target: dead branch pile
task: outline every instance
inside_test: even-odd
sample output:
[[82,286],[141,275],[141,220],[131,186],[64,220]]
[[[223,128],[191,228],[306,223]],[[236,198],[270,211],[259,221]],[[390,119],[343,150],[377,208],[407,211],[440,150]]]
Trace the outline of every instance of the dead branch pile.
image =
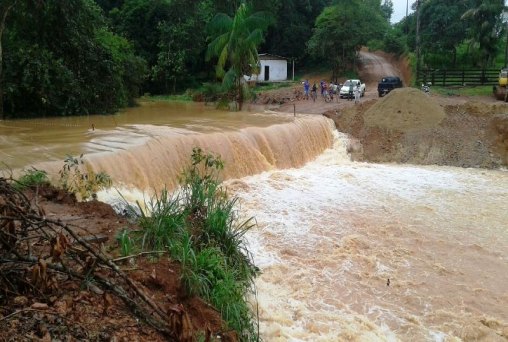
[[43,299],[59,291],[59,284],[63,281],[71,278],[83,284],[97,284],[104,293],[106,302],[108,293],[112,293],[122,299],[136,315],[167,336],[170,340],[192,341],[192,326],[187,314],[180,304],[164,309],[152,300],[137,283],[136,283],[109,258],[102,251],[100,247],[89,239],[79,238],[78,228],[60,221],[46,218],[43,209],[31,201],[22,193],[14,188],[9,180],[0,177],[0,306],[4,305],[17,296],[29,294]]

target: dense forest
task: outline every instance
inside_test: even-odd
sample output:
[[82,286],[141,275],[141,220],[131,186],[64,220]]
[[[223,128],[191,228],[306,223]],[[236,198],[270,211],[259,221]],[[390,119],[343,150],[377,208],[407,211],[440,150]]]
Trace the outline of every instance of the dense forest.
[[112,113],[123,107],[131,105],[140,94],[169,94],[202,87],[206,84],[222,84],[215,91],[233,91],[237,97],[243,98],[240,81],[242,75],[256,72],[257,52],[265,52],[283,56],[295,61],[300,68],[327,67],[337,76],[354,70],[358,50],[363,46],[402,55],[418,56],[418,62],[425,66],[450,67],[461,65],[491,67],[504,55],[506,31],[502,16],[505,7],[503,0],[417,0],[410,15],[394,25],[389,24],[394,7],[390,0],[79,0],[0,0],[0,117],[18,117],[30,115],[69,115],[93,113]]

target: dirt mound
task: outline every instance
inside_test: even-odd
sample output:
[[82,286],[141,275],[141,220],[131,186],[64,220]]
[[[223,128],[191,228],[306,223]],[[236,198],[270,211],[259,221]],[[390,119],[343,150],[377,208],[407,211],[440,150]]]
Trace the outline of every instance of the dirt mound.
[[350,134],[360,145],[359,152],[353,155],[355,160],[375,162],[392,162],[428,165],[432,164],[464,167],[497,168],[508,165],[508,105],[503,103],[483,103],[476,100],[460,103],[450,104],[450,98],[444,98],[446,106],[442,107],[435,101],[443,102],[442,98],[434,95],[429,97],[415,89],[402,89],[394,91],[381,100],[371,100],[344,110],[338,116],[332,110],[326,114],[335,121],[338,130]]
[[257,94],[256,98],[251,102],[254,104],[258,104],[265,105],[276,104],[278,105],[303,99],[303,86],[293,86],[285,88],[270,90]]
[[365,124],[370,127],[378,127],[392,130],[407,131],[418,129],[435,127],[444,119],[446,115],[443,108],[430,97],[418,90],[413,88],[396,89],[380,100],[364,113]]
[[502,114],[506,113],[507,108],[506,104],[502,103],[494,104],[487,104],[482,102],[476,101],[468,101],[463,105],[463,109],[467,112],[472,115],[479,116],[491,116],[497,114]]
[[492,123],[496,138],[496,147],[497,151],[501,156],[503,160],[505,165],[508,165],[508,114],[502,115],[496,115],[494,118]]

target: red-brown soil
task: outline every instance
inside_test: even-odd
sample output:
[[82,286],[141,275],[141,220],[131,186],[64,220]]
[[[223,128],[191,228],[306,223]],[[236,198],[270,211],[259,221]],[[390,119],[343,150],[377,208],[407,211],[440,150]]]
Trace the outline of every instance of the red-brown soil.
[[[439,104],[439,99],[433,98],[426,99],[431,104],[414,107],[411,114],[410,107],[404,100],[410,96],[408,89],[391,92],[386,98],[364,102],[358,106],[354,106],[340,112],[328,111],[325,115],[334,120],[339,131],[350,134],[358,142],[351,147],[354,159],[373,162],[389,162],[419,164],[430,164],[482,168],[497,168],[508,166],[508,114],[508,105],[502,103],[496,104],[467,102],[463,104]],[[412,93],[412,101],[417,104],[419,96],[427,96],[417,90]],[[379,105],[379,101],[391,102],[391,106],[384,107]],[[433,112],[436,105],[442,109],[444,115]]]
[[[165,341],[169,339],[167,335],[162,334],[129,309],[123,301],[97,284],[85,284],[73,278],[59,277],[59,281],[53,289],[46,291],[42,294],[35,290],[22,293],[9,293],[4,299],[0,290],[0,301],[5,304],[0,309],[0,341]],[[199,298],[187,295],[181,284],[179,264],[164,256],[156,260],[143,257],[118,262],[120,269],[128,274],[142,290],[164,309],[178,308],[185,311],[190,320],[194,337],[209,335],[224,341],[236,341],[235,333],[224,331],[225,327],[219,312]],[[137,229],[127,219],[118,216],[109,205],[97,201],[85,202],[77,202],[74,197],[50,187],[44,187],[33,191],[26,191],[27,197],[41,208],[47,218],[57,220],[63,224],[74,227],[80,236],[100,238],[101,244],[95,244],[102,252],[112,258],[118,258],[118,247],[114,236],[124,228]],[[20,263],[19,267],[25,267],[27,272],[31,272],[33,265]],[[0,204],[6,201],[0,194]],[[27,273],[27,284],[30,278]],[[35,245],[34,254],[37,250]]]

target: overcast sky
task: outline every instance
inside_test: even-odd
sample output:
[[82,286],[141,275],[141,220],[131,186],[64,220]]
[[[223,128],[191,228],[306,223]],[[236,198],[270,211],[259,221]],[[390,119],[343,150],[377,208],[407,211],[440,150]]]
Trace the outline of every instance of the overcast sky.
[[391,23],[396,23],[403,19],[406,14],[406,6],[407,2],[409,4],[408,13],[411,13],[411,5],[416,1],[414,0],[392,0],[394,9],[391,19]]

